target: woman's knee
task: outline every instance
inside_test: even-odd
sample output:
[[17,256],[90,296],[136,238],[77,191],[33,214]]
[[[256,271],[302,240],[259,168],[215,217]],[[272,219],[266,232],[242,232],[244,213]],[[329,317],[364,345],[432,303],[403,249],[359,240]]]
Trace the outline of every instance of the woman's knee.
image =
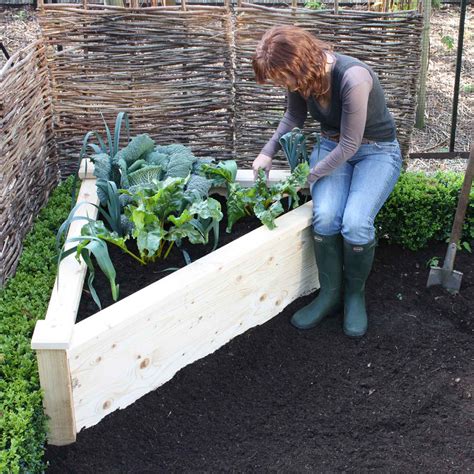
[[345,240],[353,244],[364,245],[374,240],[375,236],[375,230],[372,218],[364,216],[349,214],[346,213],[343,218],[341,232]]
[[313,210],[313,228],[316,233],[323,235],[333,235],[338,233],[341,231],[342,219],[340,215],[338,214],[338,210],[329,206],[319,206]]

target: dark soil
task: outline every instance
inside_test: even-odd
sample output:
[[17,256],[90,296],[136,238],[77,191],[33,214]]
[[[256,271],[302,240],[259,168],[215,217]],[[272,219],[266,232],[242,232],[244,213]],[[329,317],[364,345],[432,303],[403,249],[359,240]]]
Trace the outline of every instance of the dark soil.
[[182,369],[172,380],[127,408],[110,414],[96,426],[80,432],[75,444],[63,447],[48,447],[46,453],[50,473],[247,472],[336,472],[470,472],[474,463],[472,444],[473,391],[474,387],[472,336],[473,326],[474,272],[472,255],[460,251],[456,257],[455,268],[464,273],[461,294],[453,295],[438,287],[425,289],[428,273],[427,263],[433,256],[444,257],[446,243],[434,243],[425,250],[414,252],[381,242],[377,250],[374,268],[367,285],[367,299],[370,322],[367,336],[357,341],[344,336],[341,329],[342,314],[326,319],[317,329],[299,332],[288,323],[292,313],[309,302],[314,295],[300,298],[271,320],[240,335],[216,352]]
[[[134,293],[148,285],[170,274],[169,268],[182,268],[187,264],[180,249],[174,245],[166,259],[159,259],[144,266],[140,262],[125,254],[116,246],[108,245],[109,253],[117,274],[116,281],[119,285],[119,300]],[[225,231],[227,225],[226,214],[226,199],[219,195],[215,194],[210,197],[219,200],[224,217],[219,224],[219,233],[218,248],[262,225],[255,217],[244,217],[235,223],[230,234]],[[114,303],[109,283],[106,277],[100,270],[96,269],[96,275],[94,281],[94,287],[99,297],[103,309]],[[79,322],[100,310],[94,301],[85,283],[76,321]],[[209,233],[209,243],[205,245],[193,245],[184,243],[183,248],[188,254],[193,262],[212,251],[214,244],[213,232]],[[127,248],[138,256],[139,252],[133,240],[127,241]],[[284,210],[288,208],[288,199],[283,199]],[[300,194],[301,202],[304,200],[304,196]]]

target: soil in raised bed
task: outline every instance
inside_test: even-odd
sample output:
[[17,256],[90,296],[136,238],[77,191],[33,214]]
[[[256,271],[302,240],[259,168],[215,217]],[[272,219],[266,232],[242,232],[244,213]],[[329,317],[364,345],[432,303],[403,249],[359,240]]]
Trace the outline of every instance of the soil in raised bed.
[[428,272],[427,263],[433,256],[444,257],[446,243],[433,243],[425,250],[414,252],[381,242],[377,249],[374,267],[367,284],[367,300],[370,322],[368,334],[363,339],[350,339],[342,334],[342,314],[327,319],[317,328],[307,331],[295,330],[288,321],[295,310],[308,303],[314,295],[300,298],[271,320],[240,335],[212,354],[180,370],[173,379],[125,409],[110,414],[97,425],[79,433],[75,444],[62,447],[48,446],[46,453],[50,473],[146,473],[169,472],[265,472],[271,470],[283,472],[469,472],[473,465],[472,434],[473,395],[474,387],[472,334],[473,328],[474,272],[472,255],[465,252],[456,254],[455,268],[464,273],[461,292],[453,296],[440,287],[426,288]]
[[[128,296],[170,274],[166,269],[171,268],[183,268],[186,264],[183,253],[174,245],[166,259],[158,259],[154,262],[144,265],[121,251],[117,246],[108,245],[109,253],[117,274],[116,281],[119,285],[119,300]],[[217,248],[222,246],[261,226],[260,221],[253,216],[247,216],[242,218],[234,224],[231,234],[226,232],[227,221],[226,206],[226,199],[219,195],[215,194],[211,196],[220,202],[223,218],[219,224],[219,238]],[[103,308],[109,307],[113,302],[109,281],[95,264],[96,269],[94,283],[94,287],[99,296]],[[80,321],[99,311],[98,307],[94,301],[86,283],[84,286],[76,322]],[[214,238],[212,230],[209,235],[209,243],[204,245],[191,245],[187,240],[183,243],[183,247],[187,252],[193,262],[212,251],[214,244]],[[139,253],[134,240],[129,240],[126,246],[138,256]],[[282,203],[286,212],[288,208],[288,198],[283,198]],[[300,204],[305,202],[305,196],[300,193]]]

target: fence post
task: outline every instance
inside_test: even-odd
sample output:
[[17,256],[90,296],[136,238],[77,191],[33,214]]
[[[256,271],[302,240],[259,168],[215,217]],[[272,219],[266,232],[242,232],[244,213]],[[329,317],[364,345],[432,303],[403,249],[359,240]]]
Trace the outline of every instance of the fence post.
[[417,97],[416,119],[415,124],[416,128],[420,129],[424,128],[425,124],[426,89],[426,85],[429,59],[429,40],[430,26],[431,4],[431,0],[424,0],[423,5],[423,22],[422,45],[422,52],[420,73],[419,86]]
[[449,151],[454,152],[457,118],[459,93],[462,59],[464,36],[465,19],[468,0],[461,0],[461,8],[459,29],[456,64],[454,89],[453,98],[452,118],[451,122],[450,141]]

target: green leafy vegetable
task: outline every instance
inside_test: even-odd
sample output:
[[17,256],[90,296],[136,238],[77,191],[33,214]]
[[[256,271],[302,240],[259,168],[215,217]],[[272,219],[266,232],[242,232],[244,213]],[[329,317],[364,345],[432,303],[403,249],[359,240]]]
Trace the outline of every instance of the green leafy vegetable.
[[163,174],[161,166],[157,165],[148,166],[131,173],[128,177],[129,182],[129,186],[140,186],[151,185],[156,181],[160,181]]
[[306,139],[300,128],[292,128],[294,129],[284,135],[278,140],[286,157],[292,171],[301,163],[309,163],[306,146]]
[[153,140],[149,136],[148,134],[142,134],[133,138],[128,145],[119,151],[117,153],[114,157],[114,161],[118,162],[121,158],[126,162],[127,166],[129,166],[139,159],[143,155],[151,151],[155,145]]
[[202,163],[201,169],[205,176],[213,178],[215,186],[225,185],[234,182],[236,178],[237,172],[237,165],[236,161],[232,160],[222,160],[216,165],[212,164]]
[[[191,243],[207,243],[209,230],[215,229],[215,225],[223,218],[219,202],[211,198],[203,199],[198,195],[193,202],[186,198],[185,188],[187,180],[183,178],[168,178],[164,181],[155,181],[152,188],[137,188],[134,193],[127,191],[133,202],[125,208],[126,214],[134,226],[133,237],[137,239],[137,243],[141,258],[147,261],[152,261],[162,256],[166,257],[175,241],[179,246],[183,238],[188,238]],[[168,241],[168,248],[165,254],[164,249]]]
[[309,172],[309,165],[301,162],[287,179],[281,182],[268,187],[266,183],[265,172],[260,168],[257,178],[253,187],[244,188],[237,183],[230,183],[228,187],[227,212],[228,216],[227,232],[231,232],[233,226],[238,220],[247,215],[255,215],[265,225],[271,229],[275,228],[274,220],[285,211],[284,210],[280,200],[287,195],[293,200],[293,208],[299,204],[298,189],[302,187],[306,182]]

